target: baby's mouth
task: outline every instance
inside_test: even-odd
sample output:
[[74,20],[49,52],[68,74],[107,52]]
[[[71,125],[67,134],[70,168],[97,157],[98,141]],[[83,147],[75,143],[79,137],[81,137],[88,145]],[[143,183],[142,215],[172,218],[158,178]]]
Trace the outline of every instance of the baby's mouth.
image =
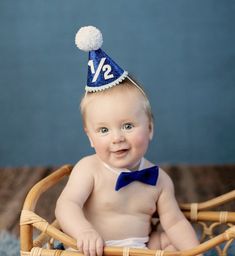
[[119,149],[121,150],[112,151],[112,153],[114,153],[116,155],[122,155],[128,152],[129,149]]

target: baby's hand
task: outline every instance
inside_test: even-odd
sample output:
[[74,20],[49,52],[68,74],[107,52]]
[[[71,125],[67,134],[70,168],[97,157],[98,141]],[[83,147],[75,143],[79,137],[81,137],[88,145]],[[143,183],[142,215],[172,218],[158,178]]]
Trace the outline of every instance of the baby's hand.
[[100,236],[95,230],[91,229],[89,230],[83,231],[82,234],[81,232],[77,238],[77,246],[79,250],[80,251],[86,256],[94,256],[99,255],[97,256],[102,256],[103,252],[103,248],[104,244],[103,240]]

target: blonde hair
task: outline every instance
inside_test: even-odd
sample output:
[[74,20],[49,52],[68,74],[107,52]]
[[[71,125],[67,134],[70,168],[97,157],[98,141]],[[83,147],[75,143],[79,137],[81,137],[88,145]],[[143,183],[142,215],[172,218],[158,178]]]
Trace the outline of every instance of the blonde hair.
[[144,110],[149,120],[149,122],[153,124],[153,120],[154,120],[152,112],[150,103],[147,96],[142,87],[129,77],[127,77],[123,82],[115,86],[111,87],[111,88],[96,92],[86,92],[81,100],[80,105],[80,110],[82,117],[84,128],[86,125],[85,119],[86,111],[86,107],[89,102],[95,97],[99,96],[100,95],[108,95],[116,93],[122,91],[122,92],[131,91],[135,91],[136,92],[142,97]]

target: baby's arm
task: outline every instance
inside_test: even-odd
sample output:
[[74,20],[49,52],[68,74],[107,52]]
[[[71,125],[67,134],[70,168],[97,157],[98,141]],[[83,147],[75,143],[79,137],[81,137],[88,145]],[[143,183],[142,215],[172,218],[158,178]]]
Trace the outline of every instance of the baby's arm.
[[179,250],[185,250],[190,249],[198,245],[199,242],[193,228],[181,211],[175,198],[174,191],[174,187],[172,182],[168,175],[161,170],[161,184],[159,184],[161,188],[161,192],[158,200],[157,207],[158,212],[161,225],[172,245]]
[[97,254],[102,256],[103,250],[103,241],[102,239],[85,217],[82,209],[84,204],[91,193],[93,188],[94,178],[91,169],[88,164],[87,159],[83,159],[73,169],[67,184],[64,189],[57,201],[56,209],[55,211],[56,217],[59,222],[61,227],[66,233],[70,235],[77,240],[77,245],[80,251],[87,255],[95,256]]

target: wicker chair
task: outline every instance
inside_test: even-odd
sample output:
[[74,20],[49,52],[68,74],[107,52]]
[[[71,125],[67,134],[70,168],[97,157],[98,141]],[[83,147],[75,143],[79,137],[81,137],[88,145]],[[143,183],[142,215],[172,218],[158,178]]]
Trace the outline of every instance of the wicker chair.
[[[104,247],[104,256],[135,256],[139,255],[144,256],[185,256],[196,255],[207,251],[210,249],[214,248],[218,256],[226,255],[229,247],[234,242],[235,234],[235,212],[219,211],[208,211],[208,209],[217,207],[230,201],[235,201],[235,190],[208,201],[200,203],[184,204],[179,205],[187,218],[193,223],[195,223],[202,228],[200,245],[190,250],[184,251],[170,252],[166,251],[128,248],[110,247]],[[20,220],[20,230],[21,256],[49,256],[53,255],[57,256],[61,255],[65,256],[82,255],[81,253],[73,251],[53,249],[55,241],[61,242],[65,245],[76,249],[76,241],[61,231],[56,220],[50,224],[44,219],[35,213],[35,207],[40,196],[51,187],[58,183],[65,176],[69,176],[73,166],[67,165],[60,168],[33,186],[26,198],[23,207]],[[226,230],[221,232],[220,234],[215,235],[215,229],[222,225],[226,225]],[[33,234],[35,229],[41,232],[35,239]],[[219,246],[223,243],[223,247]]]

